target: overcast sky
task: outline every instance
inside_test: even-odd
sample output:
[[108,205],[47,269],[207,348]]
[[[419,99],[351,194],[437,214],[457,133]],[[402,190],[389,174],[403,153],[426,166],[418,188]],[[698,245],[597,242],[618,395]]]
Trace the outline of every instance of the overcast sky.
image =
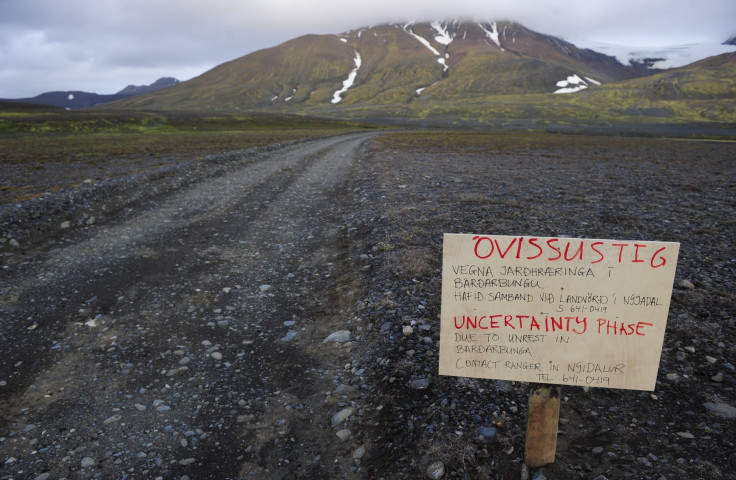
[[114,93],[130,84],[143,85],[167,75],[186,81],[221,63],[308,33],[339,33],[356,28],[382,23],[457,18],[488,20],[514,20],[536,31],[562,37],[579,45],[587,41],[646,47],[695,43],[720,43],[736,34],[736,0],[366,0],[357,2],[346,0],[0,0],[0,98],[23,98],[49,91],[79,90],[105,94]]

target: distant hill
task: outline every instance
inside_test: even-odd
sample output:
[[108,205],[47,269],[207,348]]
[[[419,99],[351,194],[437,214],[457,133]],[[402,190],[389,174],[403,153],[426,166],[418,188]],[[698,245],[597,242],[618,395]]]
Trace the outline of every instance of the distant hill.
[[160,90],[174,86],[180,83],[180,81],[172,77],[164,77],[159,79],[152,84],[144,86],[129,85],[117,93],[117,95],[132,96]]
[[44,93],[32,98],[15,99],[9,100],[11,101],[58,107],[62,108],[75,109],[91,107],[145,93],[161,90],[179,84],[179,80],[169,77],[159,79],[151,85],[143,86],[130,85],[117,93],[108,95],[92,93],[80,91],[60,91]]

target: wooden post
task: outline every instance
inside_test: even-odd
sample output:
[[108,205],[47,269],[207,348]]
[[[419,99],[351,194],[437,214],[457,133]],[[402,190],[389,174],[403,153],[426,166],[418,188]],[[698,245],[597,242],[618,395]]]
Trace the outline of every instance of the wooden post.
[[528,467],[535,468],[540,467],[555,461],[561,390],[561,386],[545,384],[531,384],[528,413],[525,452],[525,462]]

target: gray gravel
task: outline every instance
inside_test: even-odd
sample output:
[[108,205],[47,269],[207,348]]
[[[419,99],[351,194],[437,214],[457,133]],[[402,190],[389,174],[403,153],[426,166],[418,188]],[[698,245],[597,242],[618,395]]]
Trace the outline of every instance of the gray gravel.
[[[360,313],[370,328],[367,383],[378,387],[371,400],[381,408],[365,427],[373,440],[363,461],[369,478],[518,478],[526,471],[527,478],[574,479],[614,479],[736,478],[736,423],[728,418],[736,404],[736,349],[736,258],[733,240],[736,229],[736,168],[736,144],[613,137],[540,137],[540,143],[483,152],[458,146],[444,149],[373,149],[356,178],[355,191],[362,208],[351,218],[355,257],[370,267],[363,272],[367,289]],[[656,240],[682,243],[656,390],[649,392],[564,387],[556,462],[536,471],[522,470],[528,386],[520,383],[437,376],[442,239],[443,232],[463,233]]]
[[[24,213],[34,207],[16,206],[6,222],[5,238],[18,238],[21,248],[5,243],[0,304],[3,355],[0,361],[0,479],[33,478],[49,474],[51,478],[277,478],[289,475],[334,478],[356,469],[354,454],[359,437],[338,446],[330,421],[334,409],[352,408],[350,415],[339,423],[348,428],[360,411],[359,398],[330,394],[345,378],[344,367],[349,361],[350,341],[322,343],[333,332],[355,327],[354,308],[360,285],[341,279],[349,269],[342,214],[350,202],[348,181],[368,134],[334,138],[254,152],[235,153],[170,168],[159,183],[136,185],[141,179],[127,179],[125,190],[141,192],[142,198],[127,202],[117,213],[93,222],[72,222],[53,235]],[[104,199],[112,195],[101,187],[99,192],[66,192],[44,201],[50,204],[68,198]],[[187,175],[190,166],[197,173],[190,182],[171,182],[170,175]],[[85,215],[84,208],[64,211],[63,215]],[[51,243],[32,241],[33,234],[53,239]]]
[[[574,135],[554,144],[493,151],[387,149],[365,134],[189,160],[142,176],[81,185],[78,189],[0,210],[2,268],[0,288],[0,478],[384,478],[736,479],[734,445],[736,306],[736,258],[733,250],[736,146],[732,144],[600,137],[580,143]],[[682,243],[656,391],[652,392],[564,388],[556,463],[534,470],[523,467],[527,384],[437,376],[441,244],[443,232],[662,240]]]

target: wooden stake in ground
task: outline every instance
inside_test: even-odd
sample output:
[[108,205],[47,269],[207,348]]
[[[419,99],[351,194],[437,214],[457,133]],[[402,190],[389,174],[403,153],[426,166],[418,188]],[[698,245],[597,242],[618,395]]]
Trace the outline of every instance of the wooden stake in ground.
[[531,384],[529,402],[525,452],[525,462],[528,467],[537,468],[556,461],[555,460],[561,389],[560,385]]

